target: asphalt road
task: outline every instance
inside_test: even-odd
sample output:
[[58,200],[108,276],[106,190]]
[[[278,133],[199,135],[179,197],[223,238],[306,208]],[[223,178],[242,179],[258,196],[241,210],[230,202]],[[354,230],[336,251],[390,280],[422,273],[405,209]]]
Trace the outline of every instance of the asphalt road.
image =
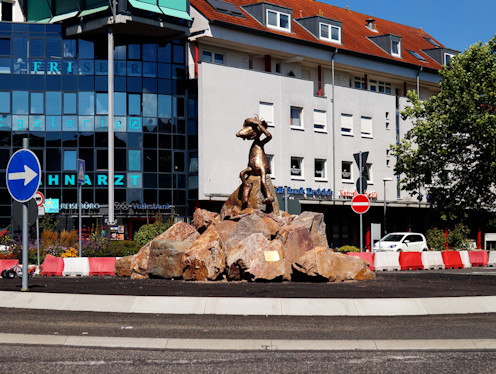
[[4,373],[97,373],[101,374],[112,373],[171,373],[175,374],[208,373],[334,373],[342,374],[347,373],[434,373],[438,374],[447,373],[493,373],[496,362],[496,353],[491,351],[477,352],[472,351],[456,352],[338,352],[325,352],[229,351],[179,351],[79,348],[40,346],[0,346],[0,371]]
[[[152,279],[134,280],[128,278],[106,277],[36,277],[28,281],[30,292],[75,293],[84,294],[164,296],[232,297],[271,297],[294,298],[405,298],[461,296],[496,296],[496,268],[474,268],[469,269],[430,271],[377,272],[377,279],[369,281],[352,281],[340,283],[319,283],[285,282],[276,283],[260,282],[249,283],[245,282],[190,282],[179,280]],[[0,291],[17,291],[21,289],[21,278],[10,280],[0,279]]]

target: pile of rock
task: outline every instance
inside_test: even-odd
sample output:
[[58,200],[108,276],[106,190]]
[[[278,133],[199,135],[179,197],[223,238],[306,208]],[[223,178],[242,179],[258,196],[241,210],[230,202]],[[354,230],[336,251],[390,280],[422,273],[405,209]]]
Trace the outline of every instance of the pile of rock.
[[375,278],[375,274],[369,270],[366,262],[358,258],[334,252],[328,248],[324,219],[321,213],[305,212],[294,218],[285,212],[267,213],[258,209],[248,208],[236,213],[223,209],[222,216],[199,208],[195,213],[192,225],[182,222],[176,224],[146,245],[135,255],[122,258],[116,261],[115,273],[119,276],[129,276],[136,279],[152,277],[203,281],[228,280],[236,281],[243,280],[253,281],[260,280],[268,281],[279,280],[320,280],[325,281],[364,280]]

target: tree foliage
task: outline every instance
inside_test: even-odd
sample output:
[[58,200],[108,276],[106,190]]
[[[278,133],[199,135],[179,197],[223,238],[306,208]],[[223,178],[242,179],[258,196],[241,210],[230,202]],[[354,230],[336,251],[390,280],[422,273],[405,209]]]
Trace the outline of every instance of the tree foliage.
[[162,216],[159,212],[155,218],[155,222],[150,224],[146,224],[140,227],[138,231],[134,236],[133,240],[141,246],[146,244],[164,232],[173,225],[172,219],[165,223],[162,220]]
[[440,218],[447,222],[461,220],[466,216],[467,210],[480,211],[493,207],[496,201],[496,36],[486,43],[477,43],[463,53],[453,57],[441,71],[440,93],[422,102],[413,91],[408,93],[409,106],[402,112],[403,120],[411,119],[414,127],[407,132],[401,143],[391,148],[397,157],[395,173],[401,175],[402,188],[414,196],[422,198],[424,193],[428,193],[428,201],[440,214]]

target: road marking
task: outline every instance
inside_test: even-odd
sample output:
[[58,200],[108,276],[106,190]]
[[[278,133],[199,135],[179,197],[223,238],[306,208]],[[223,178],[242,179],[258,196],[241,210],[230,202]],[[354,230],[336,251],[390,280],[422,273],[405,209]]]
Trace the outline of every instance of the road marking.
[[[63,346],[121,348],[148,349],[183,350],[242,351],[272,350],[279,351],[348,351],[352,350],[371,351],[424,351],[451,350],[455,351],[466,350],[496,349],[496,339],[429,339],[407,340],[284,340],[262,339],[188,339],[113,337],[81,336],[69,336],[59,335],[56,340],[50,335],[18,334],[10,334],[0,333],[0,346],[5,344],[36,345],[59,345]],[[95,360],[94,364],[101,364]]]

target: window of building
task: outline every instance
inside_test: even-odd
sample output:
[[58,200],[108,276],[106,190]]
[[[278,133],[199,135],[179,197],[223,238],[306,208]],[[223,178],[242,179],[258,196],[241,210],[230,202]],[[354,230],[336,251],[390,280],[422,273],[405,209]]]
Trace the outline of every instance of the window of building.
[[448,64],[452,57],[454,57],[454,55],[453,54],[445,53],[444,56],[444,64]]
[[320,181],[326,180],[327,176],[326,171],[326,160],[324,159],[315,159],[314,164],[314,176],[316,180],[322,180]]
[[355,82],[354,87],[358,89],[365,89],[366,85],[365,84],[365,78],[363,77],[357,77],[356,75],[355,80]]
[[342,113],[341,116],[341,134],[344,135],[348,135],[352,136],[353,134],[353,116],[352,114],[348,114]]
[[224,55],[220,53],[208,51],[203,51],[202,54],[202,61],[205,62],[220,64],[224,64]]
[[421,55],[417,52],[412,50],[407,50],[407,51],[420,61],[425,62],[426,62],[426,59]]
[[13,3],[5,1],[2,1],[1,4],[1,12],[2,18],[1,16],[1,21],[13,21]]
[[43,93],[31,92],[30,94],[31,98],[30,113],[33,114],[43,114],[44,110],[44,95]]
[[294,128],[299,129],[303,129],[302,112],[303,109],[299,107],[291,107],[290,110],[290,115],[291,127]]
[[372,117],[361,116],[361,133],[362,137],[372,137]]
[[291,178],[296,179],[303,179],[304,177],[303,162],[303,158],[299,157],[291,157]]
[[64,151],[63,156],[64,157],[63,164],[64,168],[62,169],[66,171],[71,170],[75,170],[77,161],[76,160],[76,152],[77,151],[74,150],[70,151]]
[[267,160],[270,166],[270,172],[268,174],[272,177],[270,178],[275,178],[274,158],[274,155],[270,154],[266,154]]
[[279,30],[288,31],[290,31],[290,21],[291,17],[290,14],[284,13],[277,11],[268,9],[266,14],[267,20],[267,27]]
[[391,43],[391,55],[397,57],[401,57],[401,42],[397,40],[392,40]]
[[370,91],[378,92],[382,93],[391,94],[391,83],[380,81],[373,80],[369,80],[369,83]]
[[352,182],[352,167],[353,163],[348,161],[342,161],[342,168],[341,177],[343,182]]
[[11,101],[10,92],[0,92],[0,113],[11,113]]
[[337,26],[324,23],[320,23],[320,39],[329,41],[334,42],[341,43],[341,28]]
[[325,132],[326,130],[326,111],[318,110],[314,110],[314,130],[317,132]]
[[3,56],[10,56],[10,39],[2,38],[0,38],[0,55]]
[[268,125],[273,127],[274,125],[274,110],[273,103],[263,102],[259,102],[259,117],[260,119],[265,121]]
[[373,183],[372,176],[372,165],[371,163],[367,163],[364,168],[363,173],[362,171],[362,176],[366,177],[367,182],[368,184],[372,184]]

